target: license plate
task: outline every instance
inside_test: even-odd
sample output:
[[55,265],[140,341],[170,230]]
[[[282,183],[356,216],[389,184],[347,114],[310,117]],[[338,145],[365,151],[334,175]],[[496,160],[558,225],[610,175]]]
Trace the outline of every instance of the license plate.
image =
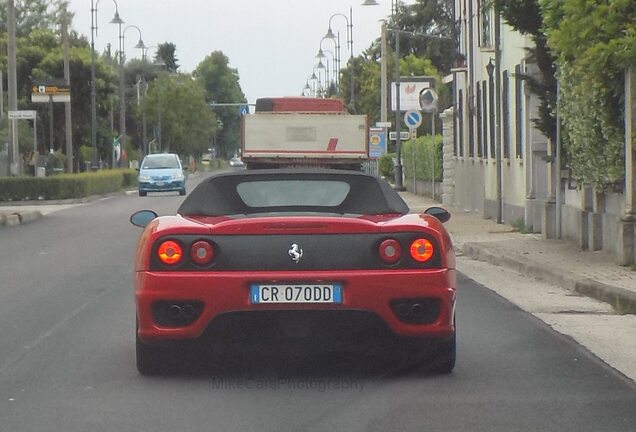
[[165,184],[165,182],[161,181],[156,182],[156,185],[159,186],[164,186]]
[[250,300],[252,304],[279,304],[283,303],[290,304],[327,304],[342,303],[342,286],[339,284],[252,284],[250,287]]

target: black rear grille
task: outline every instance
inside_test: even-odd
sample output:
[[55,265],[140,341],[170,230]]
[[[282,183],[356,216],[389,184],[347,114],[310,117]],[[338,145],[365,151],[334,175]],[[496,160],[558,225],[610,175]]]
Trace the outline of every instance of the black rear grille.
[[[172,236],[160,239],[154,246],[151,261],[151,270],[232,271],[306,271],[329,270],[368,270],[394,268],[405,269],[441,268],[441,256],[438,243],[430,236],[419,233],[406,232],[386,234],[346,234],[230,235],[205,237],[185,235]],[[186,256],[182,262],[174,266],[166,266],[157,259],[157,247],[164,240],[174,240],[180,243],[186,255],[195,241],[206,240],[213,245],[215,258],[208,266],[197,266]],[[433,243],[435,250],[434,257],[425,263],[414,261],[409,254],[409,248],[412,241],[424,237]],[[382,261],[377,250],[381,242],[390,238],[397,240],[402,246],[402,258],[394,264],[388,264]]]

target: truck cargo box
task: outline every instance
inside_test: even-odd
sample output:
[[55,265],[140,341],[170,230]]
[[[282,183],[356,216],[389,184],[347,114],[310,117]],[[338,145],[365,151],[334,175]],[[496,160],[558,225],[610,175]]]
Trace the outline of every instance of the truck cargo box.
[[255,112],[336,112],[345,113],[346,111],[344,104],[340,99],[326,98],[296,97],[280,97],[278,98],[260,98],[256,100]]
[[282,163],[289,159],[304,160],[311,159],[330,160],[335,163],[342,162],[361,161],[367,159],[368,151],[368,138],[367,117],[363,115],[353,115],[333,113],[290,113],[260,112],[242,117],[242,157],[245,162],[277,162]]

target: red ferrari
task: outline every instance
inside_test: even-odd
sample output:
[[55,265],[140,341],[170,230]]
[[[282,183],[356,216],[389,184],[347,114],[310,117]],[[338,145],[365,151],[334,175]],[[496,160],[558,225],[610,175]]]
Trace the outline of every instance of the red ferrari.
[[142,210],[131,216],[131,223],[144,228],[136,250],[134,276],[137,319],[137,369],[144,375],[162,372],[170,357],[188,346],[205,346],[242,343],[261,345],[304,343],[308,350],[325,342],[332,347],[362,344],[365,348],[383,345],[394,347],[413,346],[425,353],[437,372],[448,373],[454,368],[456,356],[455,302],[456,298],[455,257],[451,240],[442,223],[451,217],[443,208],[433,207],[420,214],[410,214],[407,204],[384,180],[358,172],[312,169],[277,169],[220,173],[203,180],[183,202],[174,216],[158,216],[154,211]]

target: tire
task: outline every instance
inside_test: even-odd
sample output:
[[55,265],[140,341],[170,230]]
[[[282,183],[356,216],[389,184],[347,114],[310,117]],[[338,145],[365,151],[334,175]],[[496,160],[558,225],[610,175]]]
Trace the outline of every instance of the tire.
[[139,196],[141,197],[145,197],[147,194],[147,192],[143,191],[139,191]]
[[402,361],[400,369],[407,374],[413,372],[426,375],[435,374],[450,374],[455,367],[457,354],[456,349],[456,340],[457,328],[455,324],[455,331],[449,339],[433,341],[429,340],[415,345],[408,346],[401,354]]
[[448,374],[452,372],[455,366],[457,354],[456,351],[456,329],[451,338],[445,341],[438,342],[435,351],[435,357],[431,359],[431,362],[429,366],[429,370],[434,373],[443,374]]
[[169,369],[169,353],[166,348],[150,345],[141,341],[137,334],[136,339],[136,363],[137,369],[141,375],[148,376],[155,376],[167,372]]
[[182,188],[179,192],[180,195],[182,196],[186,195],[186,192],[185,187],[183,190]]

